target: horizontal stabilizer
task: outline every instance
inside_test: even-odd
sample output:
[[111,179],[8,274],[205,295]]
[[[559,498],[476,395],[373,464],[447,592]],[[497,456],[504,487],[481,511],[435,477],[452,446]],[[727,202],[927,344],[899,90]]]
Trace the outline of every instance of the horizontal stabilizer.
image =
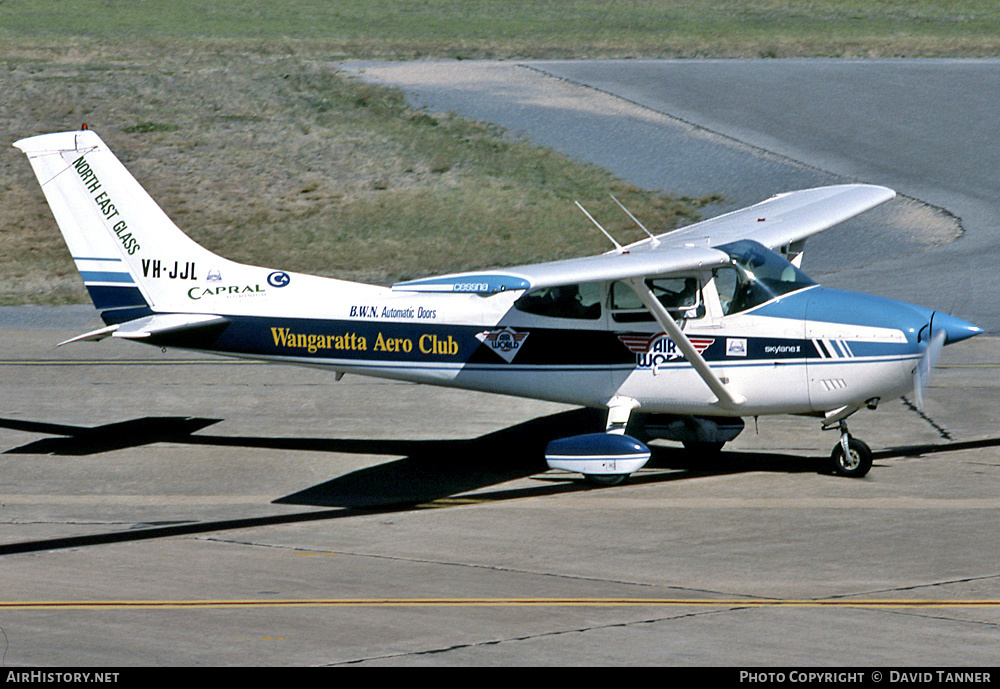
[[120,323],[79,335],[59,343],[55,346],[59,347],[71,343],[87,341],[99,341],[111,336],[115,331],[119,329]]
[[80,335],[62,342],[58,346],[81,341],[99,341],[109,337],[132,339],[144,339],[152,336],[183,331],[189,331],[228,323],[229,319],[222,316],[209,314],[157,314],[119,324],[113,325]]

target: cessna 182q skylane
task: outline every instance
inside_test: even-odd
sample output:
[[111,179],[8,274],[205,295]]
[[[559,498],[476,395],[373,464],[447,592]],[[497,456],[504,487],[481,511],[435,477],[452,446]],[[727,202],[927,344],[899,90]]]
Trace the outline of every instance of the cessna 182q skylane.
[[552,441],[545,452],[549,466],[579,472],[599,483],[612,483],[641,468],[651,455],[648,446],[633,436],[678,440],[691,447],[714,451],[740,433],[744,417],[774,414],[813,415],[842,434],[832,453],[832,470],[847,476],[865,476],[871,465],[871,450],[849,434],[845,420],[856,411],[913,391],[918,404],[939,348],[983,332],[971,323],[918,306],[819,286],[799,270],[804,239],[895,197],[888,187],[850,184],[784,193],[750,207],[622,247],[598,256],[413,280],[387,288],[234,263],[207,251],[177,228],[94,132],[86,130],[30,137],[13,144],[27,155],[87,288],[106,326],[66,342],[118,337],[152,344],[329,368],[339,374],[353,373],[535,398],[608,410],[606,431]]

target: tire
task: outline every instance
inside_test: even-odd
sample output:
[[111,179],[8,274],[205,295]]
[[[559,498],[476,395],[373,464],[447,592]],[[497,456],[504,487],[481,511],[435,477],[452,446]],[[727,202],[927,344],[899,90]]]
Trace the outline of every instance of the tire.
[[721,442],[688,441],[683,443],[685,450],[691,455],[697,457],[714,458],[719,455],[725,443]]
[[848,442],[849,448],[849,455],[845,458],[841,443],[837,443],[831,455],[831,467],[834,473],[838,475],[853,478],[860,478],[865,476],[869,471],[872,465],[872,451],[865,443],[854,438],[849,438]]

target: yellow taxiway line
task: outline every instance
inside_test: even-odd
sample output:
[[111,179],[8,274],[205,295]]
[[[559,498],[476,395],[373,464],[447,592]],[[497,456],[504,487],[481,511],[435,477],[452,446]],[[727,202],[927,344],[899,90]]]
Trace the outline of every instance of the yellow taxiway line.
[[0,610],[78,610],[207,609],[305,607],[524,607],[662,607],[707,608],[730,607],[774,608],[875,608],[898,609],[965,608],[1000,608],[1000,599],[835,599],[819,600],[797,599],[755,599],[737,598],[715,599],[637,598],[349,598],[345,599],[289,599],[169,600],[47,601],[0,601]]

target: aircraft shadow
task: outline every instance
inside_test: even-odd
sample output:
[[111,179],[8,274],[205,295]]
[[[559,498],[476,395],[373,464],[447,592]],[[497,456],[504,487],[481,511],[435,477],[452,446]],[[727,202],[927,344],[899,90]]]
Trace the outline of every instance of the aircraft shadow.
[[333,507],[368,507],[429,501],[538,474],[547,470],[543,455],[546,445],[554,439],[603,429],[603,415],[590,410],[580,409],[534,419],[472,439],[415,441],[355,440],[329,441],[338,447],[335,451],[368,454],[401,454],[402,458],[355,471],[278,499],[274,503]]
[[[67,425],[0,418],[2,428],[62,436],[34,441],[3,453],[81,456],[165,442],[197,445],[375,455],[400,455],[399,459],[360,469],[275,500],[274,504],[305,505],[320,507],[374,508],[427,502],[546,472],[543,449],[553,439],[603,430],[605,416],[596,410],[577,409],[527,421],[477,438],[449,440],[410,440],[260,437],[195,434],[221,420],[191,417],[146,417],[94,427]],[[765,453],[724,452],[708,457],[695,456],[681,449],[654,445],[648,467],[672,471],[635,475],[628,481],[634,484],[677,480],[702,475],[717,475],[753,471],[804,472],[820,470],[822,464],[809,458]],[[477,499],[498,500],[593,488],[577,475],[540,476],[537,486],[477,495]]]
[[1000,438],[988,438],[970,441],[950,441],[946,443],[903,446],[873,452],[874,459],[884,459],[914,457],[929,454],[958,451],[970,449],[979,449],[1000,446]]
[[[544,448],[552,439],[603,430],[604,416],[592,410],[578,409],[535,419],[475,438],[452,440],[387,440],[194,435],[221,420],[189,417],[145,417],[91,428],[14,419],[0,419],[0,428],[58,435],[8,450],[3,454],[45,454],[80,456],[164,442],[200,445],[402,456],[395,460],[358,470],[274,500],[274,504],[322,507],[327,509],[214,521],[185,521],[121,531],[1,545],[0,555],[251,528],[301,522],[332,520],[364,514],[389,513],[476,490],[475,502],[503,501],[593,489],[577,475],[545,475]],[[654,445],[648,468],[662,471],[644,471],[630,477],[625,486],[671,482],[698,477],[756,472],[794,473],[827,472],[827,458],[761,452],[725,451],[713,456],[698,456],[679,448]],[[876,460],[999,446],[1000,438],[892,448],[874,453]],[[480,490],[527,476],[537,476],[532,485],[488,491]]]
[[554,438],[603,430],[603,415],[591,410],[579,409],[535,419],[476,438],[451,440],[408,440],[262,437],[256,436],[226,436],[194,433],[221,421],[217,419],[178,417],[146,417],[94,427],[88,427],[0,418],[0,428],[61,436],[37,440],[3,453],[81,456],[165,442],[199,445],[336,453],[382,455],[400,455],[400,459],[355,471],[274,501],[278,504],[293,504],[332,507],[369,507],[408,504],[436,499],[541,473],[547,469],[543,458],[545,446]]
[[646,480],[650,482],[684,479],[700,476],[736,474],[751,472],[794,473],[821,473],[825,471],[827,463],[825,458],[810,457],[763,452],[723,451],[716,454],[700,455],[677,447],[652,447],[653,453],[646,467],[672,470],[671,474],[664,476],[653,475],[648,477],[637,475],[630,477],[630,482],[634,483]]
[[[8,454],[35,454],[81,456],[165,442],[199,445],[375,455],[397,455],[401,458],[361,469],[275,500],[275,504],[306,505],[320,507],[372,508],[427,502],[546,472],[543,449],[553,439],[603,430],[603,414],[593,410],[579,409],[530,420],[477,438],[450,440],[411,440],[261,437],[195,434],[221,420],[184,417],[146,417],[94,427],[56,424],[12,419],[0,419],[1,428],[61,436],[38,440],[4,452]],[[698,457],[680,449],[653,445],[649,467],[672,470],[630,477],[630,484],[675,480],[701,475],[738,473],[749,471],[803,472],[821,468],[813,459],[775,454],[726,452],[710,457]],[[540,477],[536,486],[476,495],[477,499],[497,500],[592,488],[574,474]]]
[[[146,445],[163,441],[196,445],[298,450],[319,452],[402,455],[402,459],[363,469],[274,501],[274,503],[334,508],[215,521],[186,521],[126,530],[4,544],[0,545],[0,556],[5,555],[128,542],[313,521],[328,521],[360,515],[411,509],[414,504],[539,473],[545,470],[543,455],[545,445],[554,438],[603,429],[603,415],[582,409],[536,419],[470,440],[396,440],[285,438],[191,435],[220,420],[181,417],[143,418],[93,428],[0,418],[0,428],[63,436],[41,440],[7,451],[3,454],[47,454],[78,456]],[[495,501],[588,488],[582,482],[569,480],[522,491],[499,491],[490,497]]]
[[4,452],[4,454],[35,454],[80,456],[103,453],[161,442],[187,442],[193,433],[216,423],[222,420],[187,417],[144,417],[127,421],[91,427],[0,418],[0,427],[14,430],[55,435],[62,437],[46,438]]
[[[545,446],[553,439],[603,430],[603,415],[593,410],[579,409],[530,420],[477,438],[450,440],[410,440],[260,437],[194,434],[222,420],[193,417],[145,417],[93,427],[0,418],[0,428],[60,436],[38,440],[3,453],[83,456],[165,442],[199,445],[374,455],[399,455],[403,458],[356,471],[277,500],[277,503],[359,507],[430,500],[544,472],[546,468],[542,458]],[[757,452],[724,451],[714,456],[696,456],[678,448],[655,446],[648,467],[680,471],[678,478],[691,475],[736,473],[750,471],[798,472],[824,470],[825,459]],[[1000,437],[980,440],[896,447],[874,452],[875,460],[999,446]],[[633,476],[631,482],[666,478]]]
[[[537,418],[472,439],[440,440],[346,439],[328,438],[288,438],[194,434],[222,420],[196,417],[144,417],[94,427],[0,418],[0,428],[55,435],[8,450],[2,454],[33,454],[82,456],[166,442],[196,445],[374,455],[401,455],[401,459],[361,469],[279,499],[276,503],[324,506],[361,507],[430,500],[545,472],[544,447],[553,439],[603,430],[604,416],[596,410],[578,409]],[[653,445],[648,467],[677,471],[677,476],[632,476],[630,483],[668,480],[706,474],[724,474],[758,471],[793,473],[825,470],[826,459],[761,452],[724,451],[716,455],[698,456],[679,448]],[[1000,437],[979,440],[895,447],[873,452],[876,460],[1000,446]],[[566,482],[562,477],[540,477],[547,481]]]

